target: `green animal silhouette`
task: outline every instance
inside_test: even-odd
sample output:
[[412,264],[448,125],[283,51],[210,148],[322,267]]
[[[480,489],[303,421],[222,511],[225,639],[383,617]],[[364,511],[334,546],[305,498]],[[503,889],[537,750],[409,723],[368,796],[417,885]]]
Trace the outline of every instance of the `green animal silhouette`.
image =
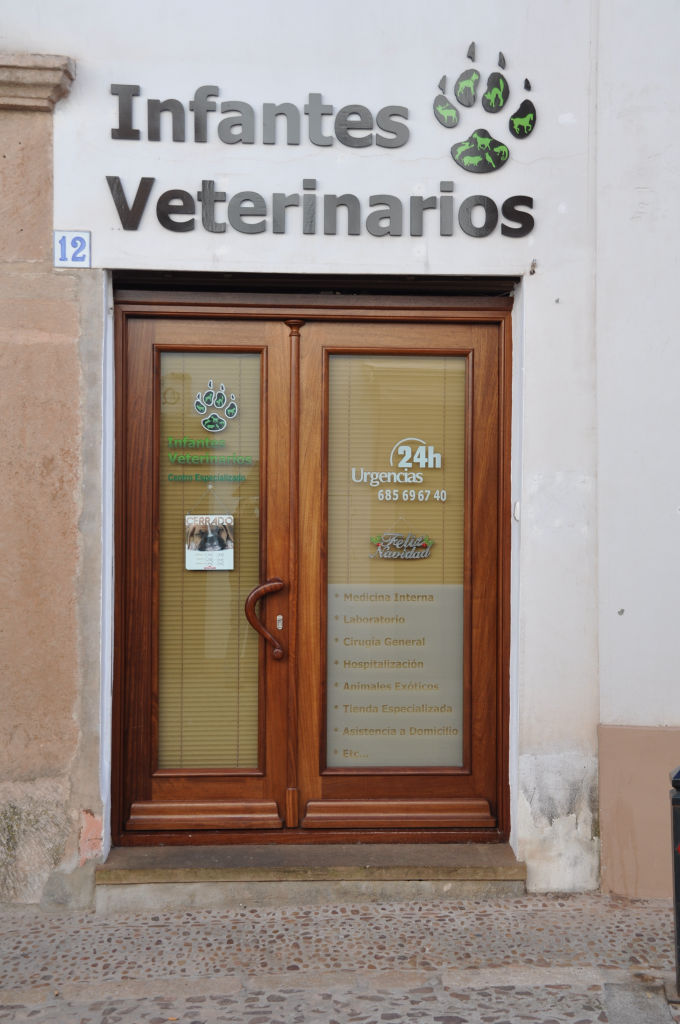
[[511,118],[513,131],[518,134],[520,127],[524,129],[524,135],[528,134],[533,129],[534,113],[529,113],[523,117],[515,117]]
[[[487,74],[470,64],[461,66],[457,80],[442,77],[438,84],[439,93],[434,96],[432,110],[438,123],[448,128],[459,128],[465,121],[465,108],[473,108],[479,103],[487,116],[504,111],[506,135],[520,140],[530,135],[536,128],[536,108],[531,100],[524,96],[514,110],[510,107],[511,91],[510,84],[505,77],[505,58],[499,53],[498,67],[502,71],[494,70]],[[476,128],[470,124],[467,138],[450,146],[450,156],[462,170],[479,174],[499,170],[509,159],[513,143],[504,143],[484,127]],[[474,45],[467,53],[468,61],[475,62]],[[528,93],[531,89],[531,83],[525,78],[524,88]],[[448,82],[454,82],[452,89]]]
[[198,391],[194,404],[195,411],[200,415],[206,417],[201,420],[203,428],[210,432],[221,432],[227,425],[227,421],[215,412],[205,416],[210,406],[223,411],[227,419],[232,419],[236,416],[238,409],[236,397],[233,393],[228,401],[223,382],[216,392],[212,378],[208,383],[208,388],[203,392]]
[[469,78],[461,80],[458,84],[456,89],[457,97],[462,103],[465,97],[465,93],[469,91],[474,99],[475,84],[479,78],[479,74],[475,71],[473,71]]
[[442,105],[437,105],[435,110],[447,121],[451,119],[452,125],[456,126],[458,119],[458,113],[456,109],[452,107],[446,107]]
[[485,94],[484,98],[486,99],[491,107],[499,106],[502,107],[504,103],[503,92],[505,89],[505,83],[502,77],[499,80],[499,86],[495,87]]

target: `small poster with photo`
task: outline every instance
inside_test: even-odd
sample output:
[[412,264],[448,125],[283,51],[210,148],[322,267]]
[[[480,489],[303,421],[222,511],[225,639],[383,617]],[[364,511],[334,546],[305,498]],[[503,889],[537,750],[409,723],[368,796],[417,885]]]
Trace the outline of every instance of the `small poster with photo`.
[[185,569],[190,570],[234,570],[234,516],[227,514],[185,515]]

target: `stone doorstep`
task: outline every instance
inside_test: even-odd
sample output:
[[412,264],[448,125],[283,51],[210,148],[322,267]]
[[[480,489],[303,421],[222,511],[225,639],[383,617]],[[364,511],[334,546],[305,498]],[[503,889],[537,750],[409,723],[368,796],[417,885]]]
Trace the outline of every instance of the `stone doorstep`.
[[96,886],[143,885],[178,883],[202,883],[351,882],[355,883],[412,882],[459,883],[463,892],[467,883],[498,883],[499,888],[517,890],[518,894],[525,891],[526,866],[517,860],[508,844],[381,844],[276,846],[270,845],[120,848],[112,849],[106,862],[95,869]]

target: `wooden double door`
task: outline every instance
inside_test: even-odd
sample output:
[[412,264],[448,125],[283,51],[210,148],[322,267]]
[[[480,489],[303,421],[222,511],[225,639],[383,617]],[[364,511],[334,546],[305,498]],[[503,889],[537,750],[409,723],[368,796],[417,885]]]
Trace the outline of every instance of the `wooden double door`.
[[114,834],[116,843],[395,841],[497,840],[507,835],[507,650],[509,499],[509,301],[365,298],[310,299],[298,296],[197,298],[127,293],[117,304],[116,567],[117,584],[114,711]]

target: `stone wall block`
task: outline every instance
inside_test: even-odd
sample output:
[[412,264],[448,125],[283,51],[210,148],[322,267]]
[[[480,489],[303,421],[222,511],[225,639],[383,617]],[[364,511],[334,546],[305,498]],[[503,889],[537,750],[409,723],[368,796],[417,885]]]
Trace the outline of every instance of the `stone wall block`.
[[[0,900],[31,902],[59,898],[65,884],[89,892],[92,860],[101,848],[101,822],[97,794],[98,745],[91,740],[86,751],[82,751],[79,707],[99,700],[95,654],[89,654],[90,675],[84,678],[80,652],[83,640],[79,630],[82,547],[79,525],[83,509],[83,370],[81,364],[81,291],[89,291],[82,276],[52,266],[52,107],[69,89],[76,71],[70,59],[43,55],[0,54],[0,380],[0,420],[3,425],[3,485],[0,491],[3,548],[0,563],[0,674],[3,696],[0,736]],[[87,785],[87,803],[82,803],[76,779],[95,779]],[[96,272],[90,282],[101,304],[101,279]],[[93,476],[97,477],[98,461],[91,456]]]
[[48,55],[20,54],[0,54],[0,261],[51,260],[52,194],[52,110],[56,101],[67,94],[75,77],[75,64],[70,58]]
[[76,612],[79,547],[77,527],[80,504],[80,452],[79,369],[75,345],[60,337],[47,340],[41,332],[24,331],[20,341],[0,348],[0,373],[4,382],[0,402],[4,447],[9,456],[4,468],[0,508],[5,530],[5,549],[0,565],[0,670],[3,680],[3,711],[9,731],[0,747],[0,777],[26,778],[64,771],[72,754],[76,731],[73,713],[78,674]]
[[42,897],[45,884],[63,858],[72,828],[67,804],[68,786],[63,780],[42,779],[29,783],[0,785],[0,901],[38,902]]
[[50,114],[7,111],[0,108],[0,253],[0,261],[51,261],[52,193],[52,119]]

